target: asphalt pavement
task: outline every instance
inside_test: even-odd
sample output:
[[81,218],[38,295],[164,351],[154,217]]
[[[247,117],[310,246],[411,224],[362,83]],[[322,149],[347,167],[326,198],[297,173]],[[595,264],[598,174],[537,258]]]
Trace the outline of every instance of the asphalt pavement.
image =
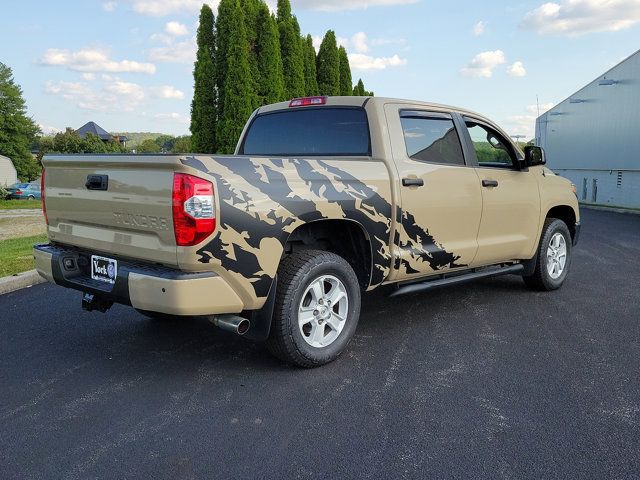
[[246,478],[476,478],[615,479],[640,477],[640,216],[584,210],[582,234],[568,279],[562,290],[549,293],[530,292],[517,276],[501,277],[441,290],[388,299],[383,290],[365,295],[360,326],[346,353],[333,364],[309,371],[288,367],[273,359],[263,347],[217,329],[201,319],[168,324],[149,320],[129,308],[116,306],[106,314],[81,312],[81,293],[46,284],[0,296],[0,479]]

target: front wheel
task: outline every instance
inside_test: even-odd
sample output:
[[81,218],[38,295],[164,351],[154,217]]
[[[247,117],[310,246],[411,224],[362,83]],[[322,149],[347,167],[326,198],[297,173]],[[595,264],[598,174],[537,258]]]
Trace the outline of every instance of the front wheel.
[[267,347],[278,358],[298,366],[310,368],[331,362],[342,353],[354,334],[360,314],[360,289],[357,277],[349,264],[341,257],[333,253],[315,250],[307,250],[294,253],[283,259],[278,271],[278,281],[274,314]]
[[569,269],[571,261],[572,247],[572,241],[568,226],[561,220],[548,217],[545,221],[540,241],[536,255],[536,268],[532,275],[523,277],[526,284],[533,289],[547,291],[554,290],[560,287],[566,279]]

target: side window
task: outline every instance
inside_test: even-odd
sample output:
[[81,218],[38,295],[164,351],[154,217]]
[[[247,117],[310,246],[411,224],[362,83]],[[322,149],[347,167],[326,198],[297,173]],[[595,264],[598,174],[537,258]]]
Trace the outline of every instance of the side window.
[[483,125],[475,123],[471,121],[466,121],[467,128],[474,146],[479,166],[484,166],[506,168],[513,168],[516,164],[516,159],[509,142],[504,139],[499,133]]
[[460,141],[452,120],[445,118],[411,117],[402,116],[401,121],[407,154],[411,159],[434,163],[457,165],[464,165],[464,158]]

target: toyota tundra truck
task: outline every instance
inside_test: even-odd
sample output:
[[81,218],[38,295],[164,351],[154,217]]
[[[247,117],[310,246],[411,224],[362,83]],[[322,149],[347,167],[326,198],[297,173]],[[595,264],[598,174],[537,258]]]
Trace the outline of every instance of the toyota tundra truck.
[[545,167],[545,154],[538,146],[526,146],[523,152],[495,123],[472,111],[430,103],[374,97],[308,97],[261,107],[250,116],[233,155],[191,154],[155,155],[48,155],[43,159],[42,201],[50,242],[33,247],[38,272],[50,282],[82,292],[82,308],[105,312],[114,302],[129,305],[152,319],[206,316],[215,325],[265,344],[274,355],[297,366],[314,367],[332,361],[347,347],[359,320],[362,293],[387,284],[390,295],[400,295],[503,274],[520,275],[533,290],[555,290],[565,282],[581,226],[574,185]]

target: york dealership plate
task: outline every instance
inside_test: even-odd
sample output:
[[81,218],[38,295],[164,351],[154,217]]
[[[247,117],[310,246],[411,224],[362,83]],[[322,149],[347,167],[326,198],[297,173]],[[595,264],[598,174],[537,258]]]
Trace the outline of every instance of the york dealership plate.
[[112,284],[114,284],[117,276],[117,260],[96,255],[92,255],[91,260],[91,275],[92,279]]

